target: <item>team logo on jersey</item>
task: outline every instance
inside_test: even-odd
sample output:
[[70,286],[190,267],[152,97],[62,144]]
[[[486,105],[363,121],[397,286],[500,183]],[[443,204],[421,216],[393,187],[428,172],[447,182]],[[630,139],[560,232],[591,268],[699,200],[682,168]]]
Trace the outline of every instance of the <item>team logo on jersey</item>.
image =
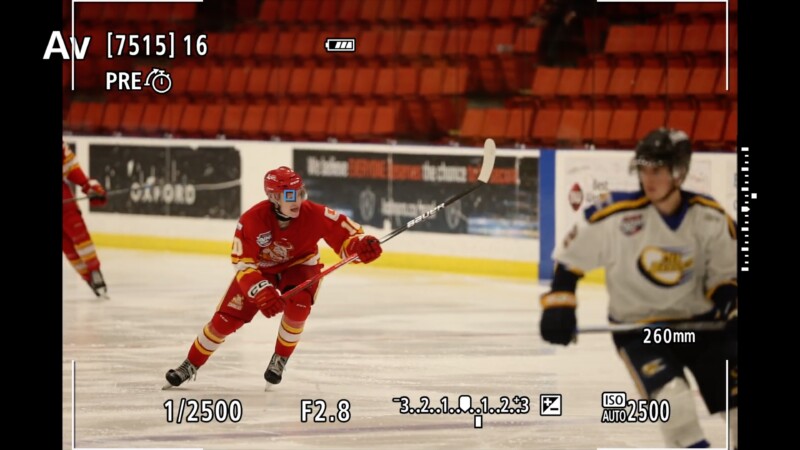
[[644,224],[644,219],[642,214],[634,214],[632,215],[624,216],[621,222],[620,227],[621,231],[627,236],[631,236],[635,234],[643,228]]
[[643,249],[638,259],[637,267],[642,275],[650,281],[659,286],[668,287],[676,286],[684,283],[690,278],[693,273],[693,257],[689,251],[677,248],[664,248],[652,246],[648,246]]
[[575,183],[571,188],[568,194],[568,200],[573,210],[576,211],[578,210],[583,202],[584,195],[582,190],[579,184]]
[[262,247],[266,247],[271,243],[272,239],[271,231],[268,231],[257,236],[257,239],[256,239],[258,246]]
[[269,267],[283,263],[289,260],[293,257],[293,245],[284,239],[281,239],[281,242],[273,242],[261,251],[261,261],[259,261],[259,266],[265,267]]
[[645,377],[649,378],[654,376],[666,368],[666,367],[661,357],[646,363],[641,366],[640,371]]
[[238,294],[232,298],[228,303],[228,307],[241,311],[243,307],[243,296]]

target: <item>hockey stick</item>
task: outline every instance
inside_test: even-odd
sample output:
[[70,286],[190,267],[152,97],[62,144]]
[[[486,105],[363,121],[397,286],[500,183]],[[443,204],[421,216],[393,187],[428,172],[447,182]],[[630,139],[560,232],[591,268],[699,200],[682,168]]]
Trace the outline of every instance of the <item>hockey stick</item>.
[[[381,245],[403,232],[432,217],[436,213],[488,183],[494,166],[495,160],[496,147],[494,140],[490,138],[485,140],[483,159],[480,173],[476,182],[469,188],[449,198],[432,209],[415,218],[379,239]],[[356,259],[357,255],[353,254],[337,262],[325,270],[298,285],[285,293],[281,296],[281,300],[286,300],[332,272]]]
[[578,334],[593,333],[616,332],[634,332],[643,330],[647,328],[668,328],[675,331],[685,330],[690,331],[721,331],[726,327],[727,321],[721,321],[673,322],[661,322],[642,324],[613,324],[596,326],[582,327],[577,330]]
[[[63,200],[61,204],[66,204],[75,202],[83,200],[88,200],[94,198],[100,198],[97,196],[93,196],[87,195],[80,197],[74,197],[70,199]],[[116,189],[118,190],[107,191],[105,195],[107,197],[125,193],[130,192],[131,188]]]

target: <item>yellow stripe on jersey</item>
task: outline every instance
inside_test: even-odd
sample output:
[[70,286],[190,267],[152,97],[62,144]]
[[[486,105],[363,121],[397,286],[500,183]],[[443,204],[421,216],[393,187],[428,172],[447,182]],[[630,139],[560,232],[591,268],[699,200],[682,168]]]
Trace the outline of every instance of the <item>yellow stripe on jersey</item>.
[[255,260],[252,258],[241,258],[233,256],[232,255],[232,260],[233,264],[239,263],[240,262],[248,264],[255,264]]
[[309,255],[304,258],[298,259],[298,260],[291,263],[288,267],[291,267],[297,265],[302,264],[308,261],[317,256],[318,256],[318,253],[314,253]]
[[246,268],[248,269],[237,271],[236,276],[237,281],[241,281],[242,278],[247,275],[253,273],[260,273],[258,270],[250,268]]
[[623,200],[616,202],[593,213],[589,219],[590,224],[603,219],[615,213],[632,209],[637,209],[649,203],[649,200],[645,197],[632,200]]
[[341,249],[339,253],[340,258],[344,259],[348,257],[347,251],[347,247],[353,239],[360,239],[361,234],[357,234],[347,238],[343,243],[341,247]]
[[80,169],[80,167],[77,161],[70,161],[72,162],[64,163],[62,166],[62,176],[63,178],[67,178],[75,171]]
[[698,203],[712,208],[717,210],[725,214],[725,210],[716,202],[710,199],[700,196],[695,196],[689,199],[689,203],[692,204]]
[[710,199],[700,196],[695,196],[689,199],[689,204],[698,204],[709,207],[718,211],[722,213],[725,217],[727,222],[729,234],[732,239],[736,239],[736,230],[735,225],[733,220],[730,216],[719,203]]

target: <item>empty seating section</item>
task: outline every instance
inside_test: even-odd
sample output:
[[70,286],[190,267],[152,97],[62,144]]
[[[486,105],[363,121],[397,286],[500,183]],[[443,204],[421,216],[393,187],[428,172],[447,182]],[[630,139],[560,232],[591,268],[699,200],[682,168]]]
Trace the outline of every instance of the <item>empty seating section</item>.
[[[76,133],[253,139],[350,140],[380,141],[394,139],[475,144],[490,136],[505,145],[629,148],[650,129],[664,125],[682,128],[704,149],[733,149],[737,132],[738,54],[737,2],[730,2],[730,26],[726,26],[725,3],[620,3],[609,6],[611,12],[584,19],[586,53],[575,65],[547,65],[542,55],[547,26],[534,20],[547,0],[257,0],[249,3],[250,14],[237,13],[237,20],[222,29],[204,30],[203,6],[196,3],[76,3],[76,32],[105,42],[105,30],[113,28],[143,34],[175,30],[178,34],[207,35],[208,53],[204,58],[147,59],[121,58],[105,61],[101,46],[92,46],[96,62],[78,61],[75,68],[76,92],[70,92],[71,64],[63,64],[62,84],[65,94],[64,129]],[[132,93],[104,92],[106,70],[151,70],[153,66],[164,67],[170,74],[173,89],[165,96],[149,92]],[[326,38],[356,37],[355,53],[327,52]]]

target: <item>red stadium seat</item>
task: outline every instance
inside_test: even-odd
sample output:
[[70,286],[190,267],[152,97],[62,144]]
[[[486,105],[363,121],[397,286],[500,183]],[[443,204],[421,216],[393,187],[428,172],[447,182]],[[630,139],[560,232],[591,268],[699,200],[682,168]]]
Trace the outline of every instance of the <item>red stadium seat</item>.
[[602,145],[608,142],[608,132],[612,114],[611,110],[605,109],[595,109],[593,110],[589,110],[587,116],[584,126],[584,131],[583,133],[584,139],[592,141],[596,145]]
[[416,23],[421,20],[424,3],[426,3],[426,0],[405,0],[402,4],[399,18],[404,21],[407,21],[412,23]]
[[561,74],[561,68],[555,67],[551,67],[539,66],[534,74],[531,90],[532,95],[540,97],[554,97],[556,94],[556,90]]
[[262,125],[267,106],[263,104],[251,104],[246,106],[243,119],[241,125],[241,134],[247,138],[256,138],[262,136]]
[[642,67],[639,71],[638,75],[636,78],[632,93],[638,96],[655,96],[662,93],[662,82],[664,71],[662,67]]
[[222,119],[225,108],[224,104],[218,103],[206,104],[201,117],[199,129],[200,134],[205,137],[215,137],[220,133],[222,124]]
[[620,97],[627,97],[631,95],[637,75],[637,67],[626,67],[620,66],[613,69],[607,89],[607,94]]
[[530,139],[530,133],[533,115],[534,112],[532,108],[514,108],[509,111],[507,126],[504,135],[505,138],[513,140],[517,142],[528,142]]
[[307,97],[312,69],[309,67],[296,67],[292,70],[287,89],[287,93],[292,96],[297,97]]
[[533,123],[532,136],[535,141],[538,141],[544,144],[550,144],[555,143],[557,137],[558,127],[561,119],[562,111],[560,108],[544,108],[538,110]]
[[723,136],[724,141],[728,143],[736,143],[738,135],[738,110],[733,109],[729,115]]
[[483,138],[483,127],[486,114],[486,110],[480,109],[467,109],[461,124],[460,135],[463,138]]
[[348,135],[350,124],[350,120],[353,110],[353,106],[347,105],[340,105],[332,107],[328,122],[327,135],[339,139],[345,139]]
[[200,128],[200,124],[203,114],[204,105],[198,104],[187,104],[181,117],[177,130],[177,132],[184,136],[195,136],[199,135]]
[[557,84],[555,93],[560,96],[576,96],[580,95],[582,86],[587,70],[583,68],[563,68]]
[[557,133],[556,138],[559,142],[565,142],[574,144],[578,144],[581,142],[583,135],[582,135],[588,111],[584,109],[566,109],[563,112]]
[[101,131],[106,132],[115,132],[119,131],[122,118],[124,104],[121,103],[113,102],[107,104],[104,110],[102,121],[100,124]]
[[684,28],[684,25],[677,22],[667,22],[660,25],[654,46],[653,51],[657,53],[665,53],[669,54],[679,52]]
[[253,55],[258,35],[255,31],[246,31],[238,33],[238,34],[235,40],[233,51],[233,56],[243,59],[249,58]]
[[150,103],[145,106],[140,124],[140,131],[144,134],[150,136],[157,135],[162,129],[162,119],[167,105],[163,103]]
[[334,70],[333,79],[331,87],[331,95],[342,97],[348,97],[352,95],[355,76],[355,69],[348,67],[339,67]]
[[699,66],[694,68],[687,84],[686,91],[687,94],[695,96],[708,96],[713,95],[714,91],[717,86],[717,81],[720,71],[718,67],[705,67]]
[[353,89],[353,95],[361,97],[370,97],[373,95],[376,84],[376,80],[378,72],[378,69],[374,67],[360,67],[356,69],[355,73]]
[[429,0],[425,2],[422,16],[424,20],[430,22],[439,22],[443,20],[443,17],[445,5],[445,0]]
[[302,135],[304,130],[309,108],[309,105],[290,105],[286,111],[286,115],[281,134],[295,138]]
[[483,136],[498,139],[503,137],[507,130],[510,110],[500,108],[489,108],[491,109],[486,109],[482,133]]
[[65,129],[73,131],[82,131],[84,120],[89,107],[90,103],[79,101],[73,101],[70,105],[65,121]]
[[269,105],[265,111],[261,128],[262,132],[267,136],[277,136],[281,134],[286,116],[288,107],[284,105],[276,104],[278,105]]
[[331,108],[328,106],[317,105],[309,107],[305,124],[304,134],[309,138],[317,140],[324,139],[327,135],[328,125]]
[[637,138],[635,135],[636,127],[639,115],[639,111],[634,109],[618,109],[613,111],[608,134],[608,139],[622,144],[634,142]]
[[241,131],[243,123],[245,110],[245,105],[227,105],[224,109],[224,113],[221,125],[221,131],[227,138],[237,138],[241,136]]
[[694,128],[696,115],[696,111],[693,109],[674,109],[669,112],[667,119],[667,127],[678,129],[685,131],[689,136],[694,137]]
[[132,135],[141,134],[140,129],[140,125],[145,107],[145,103],[130,103],[125,106],[120,125],[120,128],[123,133]]
[[699,111],[695,130],[692,136],[693,140],[712,142],[720,142],[722,139],[722,134],[725,128],[726,110],[707,109]]
[[644,136],[651,131],[655,129],[667,125],[667,112],[662,108],[657,109],[645,109],[641,111],[639,121],[635,132],[635,136],[640,137]]
[[375,114],[375,106],[356,106],[353,110],[351,118],[350,127],[348,131],[348,135],[357,139],[363,139],[371,136]]
[[311,95],[323,97],[330,95],[333,76],[334,72],[334,68],[330,67],[315,67],[313,70],[309,87],[308,92]]

